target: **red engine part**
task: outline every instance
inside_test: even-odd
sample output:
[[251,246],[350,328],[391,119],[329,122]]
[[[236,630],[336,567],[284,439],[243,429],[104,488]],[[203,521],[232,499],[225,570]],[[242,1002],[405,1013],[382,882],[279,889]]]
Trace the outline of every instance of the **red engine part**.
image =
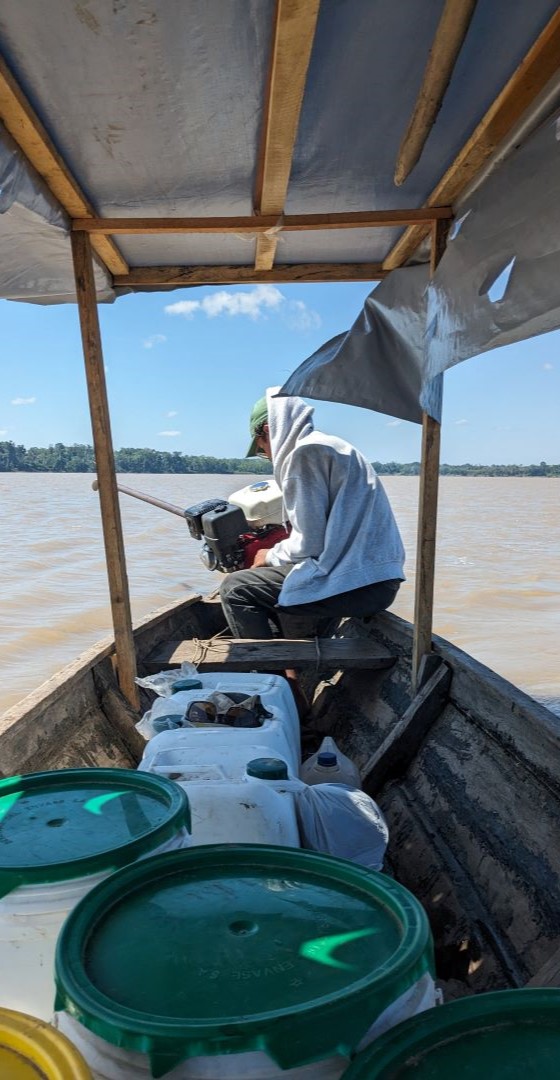
[[247,569],[251,568],[257,551],[261,549],[269,549],[282,540],[288,537],[289,531],[282,526],[278,526],[272,528],[267,532],[260,536],[253,533],[243,534],[240,538],[241,542],[244,546],[244,568]]

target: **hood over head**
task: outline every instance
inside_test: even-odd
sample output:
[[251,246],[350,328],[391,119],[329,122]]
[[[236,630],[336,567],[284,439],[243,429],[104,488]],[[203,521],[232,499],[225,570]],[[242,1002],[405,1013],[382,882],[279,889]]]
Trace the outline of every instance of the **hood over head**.
[[267,389],[266,396],[268,407],[268,418],[273,468],[276,481],[281,487],[281,471],[286,458],[293,450],[299,441],[313,432],[314,428],[312,417],[315,409],[306,403],[302,398],[296,396],[282,397],[274,396],[282,389],[278,386]]

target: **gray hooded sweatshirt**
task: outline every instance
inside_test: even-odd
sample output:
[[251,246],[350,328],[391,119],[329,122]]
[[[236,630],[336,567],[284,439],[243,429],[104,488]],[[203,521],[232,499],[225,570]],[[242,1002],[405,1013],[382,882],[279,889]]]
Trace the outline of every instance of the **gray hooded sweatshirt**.
[[274,477],[282,491],[286,515],[292,527],[291,535],[268,550],[266,565],[296,564],[286,578],[279,596],[279,604],[286,606],[309,603],[378,582],[404,578],[403,569],[405,554],[399,531],[385,491],[375,471],[360,452],[344,440],[314,430],[312,419],[314,409],[298,397],[274,397],[279,387],[267,389],[269,427]]

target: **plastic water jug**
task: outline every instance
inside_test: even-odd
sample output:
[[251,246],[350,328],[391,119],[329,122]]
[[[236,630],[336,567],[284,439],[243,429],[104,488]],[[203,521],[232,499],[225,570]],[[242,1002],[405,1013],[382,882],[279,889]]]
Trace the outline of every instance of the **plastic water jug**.
[[[183,732],[168,732],[155,736],[148,745],[138,768],[178,782],[191,781],[240,781],[245,777],[248,763],[253,759],[270,757],[272,752],[270,745],[239,743],[231,739],[226,743],[204,740],[183,740]],[[283,761],[289,774],[290,768],[287,760],[274,752],[275,759]]]
[[[254,752],[255,747],[264,748],[264,754],[286,760],[291,773],[297,774],[301,760],[299,719],[293,696],[286,679],[279,676],[254,673],[221,673],[217,672],[199,675],[204,688],[179,691],[156,701],[137,727],[148,740],[142,761],[142,768],[146,768],[154,755],[162,750],[181,748],[186,751],[192,749],[200,761],[202,755],[206,754],[206,763],[214,762],[215,748],[228,746],[233,759],[245,765],[252,758],[263,755],[261,750]],[[152,722],[166,716],[175,716],[181,721],[192,701],[203,700],[215,691],[253,696],[258,694],[263,707],[270,715],[257,728],[238,728],[215,724],[204,727],[182,727],[152,735]]]
[[268,844],[293,847],[300,847],[299,833],[293,795],[289,788],[288,770],[285,762],[265,757],[250,761],[242,777],[237,780],[223,779],[215,781],[198,778],[179,781],[186,791],[191,812],[192,828],[191,845],[234,843]]
[[0,1005],[48,1020],[52,1019],[54,995],[54,956],[57,936],[69,911],[92,888],[118,868],[152,854],[185,846],[188,842],[189,814],[186,792],[168,780],[130,770],[93,768],[36,773],[0,781],[0,969],[4,974],[0,982]]
[[151,1076],[182,1080],[339,1080],[353,1053],[369,1039],[435,1002],[432,941],[425,913],[413,896],[390,878],[345,861],[296,849],[251,845],[207,846],[155,857],[118,872],[90,892],[71,913],[61,933],[56,960],[56,1022],[81,1051],[99,1080],[147,1080]]
[[303,763],[300,772],[301,779],[308,785],[328,783],[340,783],[356,788],[360,788],[361,782],[359,771],[356,765],[345,755],[340,751],[332,737],[328,736],[323,739],[318,751]]

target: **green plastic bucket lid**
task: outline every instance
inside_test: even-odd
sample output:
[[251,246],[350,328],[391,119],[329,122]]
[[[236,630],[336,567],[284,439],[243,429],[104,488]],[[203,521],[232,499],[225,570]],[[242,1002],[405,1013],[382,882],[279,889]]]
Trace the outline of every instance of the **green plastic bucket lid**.
[[184,826],[190,831],[190,817],[188,801],[183,788],[167,779],[147,773],[123,769],[88,768],[63,770],[17,776],[0,781],[0,897],[21,886],[52,883],[91,875],[119,868],[149,853],[172,837]]
[[351,1067],[344,1073],[343,1080],[406,1080],[409,1076],[415,1080],[520,1080],[556,1080],[560,1074],[560,989],[539,989],[535,988],[492,992],[462,999],[439,1008],[432,1009],[393,1028],[357,1057]]
[[58,942],[56,960],[57,1010],[66,1010],[92,1032],[117,1046],[148,1053],[153,1075],[158,1078],[189,1057],[263,1050],[282,1068],[289,1068],[355,1049],[375,1017],[433,966],[432,943],[426,915],[417,900],[395,881],[353,863],[296,849],[255,845],[214,845],[163,854],[123,869],[94,888],[69,915]]

